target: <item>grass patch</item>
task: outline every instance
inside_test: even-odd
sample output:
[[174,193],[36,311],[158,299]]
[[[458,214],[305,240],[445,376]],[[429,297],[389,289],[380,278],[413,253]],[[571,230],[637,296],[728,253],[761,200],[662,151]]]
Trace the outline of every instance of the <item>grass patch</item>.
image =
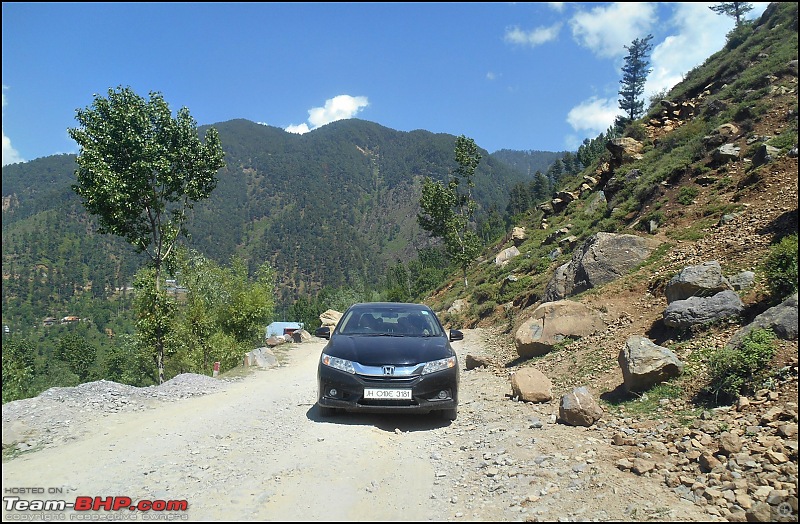
[[616,414],[623,413],[628,415],[643,416],[656,416],[661,405],[659,400],[666,399],[674,399],[681,398],[683,389],[679,384],[667,382],[659,384],[644,392],[640,393],[631,393],[622,398],[615,400],[610,399],[602,401]]

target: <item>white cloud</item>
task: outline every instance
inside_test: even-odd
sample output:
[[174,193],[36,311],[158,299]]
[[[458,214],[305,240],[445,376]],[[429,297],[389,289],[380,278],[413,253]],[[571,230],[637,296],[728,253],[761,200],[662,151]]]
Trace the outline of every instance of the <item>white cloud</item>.
[[599,57],[606,58],[615,58],[623,56],[627,53],[624,46],[629,45],[635,38],[644,38],[657,21],[656,4],[643,2],[632,2],[630,3],[614,3],[593,8],[589,11],[578,11],[570,21],[573,37],[578,44],[589,49]]
[[562,24],[558,23],[548,27],[541,27],[528,31],[524,31],[517,26],[507,27],[504,37],[505,41],[513,44],[526,45],[533,47],[543,44],[556,39],[560,31]]
[[615,99],[593,97],[582,102],[570,110],[567,116],[567,121],[575,131],[586,137],[594,138],[601,133],[603,133],[613,124],[615,119],[621,112],[618,106],[618,101]]
[[498,75],[495,73],[491,71],[488,71],[486,75],[487,80],[488,80],[492,81],[496,79]]
[[[3,127],[2,132],[2,164],[3,166],[24,161],[20,154],[12,147],[10,138],[6,136]],[[7,104],[4,91],[9,88],[3,84],[2,89],[2,104],[3,112]]]
[[308,120],[309,125],[305,123],[288,125],[285,130],[292,133],[303,134],[329,123],[339,120],[351,118],[353,117],[369,105],[367,97],[361,96],[354,97],[349,95],[339,95],[326,101],[324,107],[316,107],[308,110],[309,117]]

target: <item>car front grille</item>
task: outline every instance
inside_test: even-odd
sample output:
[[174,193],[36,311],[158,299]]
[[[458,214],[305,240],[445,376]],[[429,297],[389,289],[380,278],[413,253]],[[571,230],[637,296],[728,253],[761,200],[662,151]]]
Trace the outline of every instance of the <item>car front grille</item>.
[[412,385],[419,378],[415,376],[372,376],[358,375],[365,383],[374,384],[378,384],[395,386],[406,385]]

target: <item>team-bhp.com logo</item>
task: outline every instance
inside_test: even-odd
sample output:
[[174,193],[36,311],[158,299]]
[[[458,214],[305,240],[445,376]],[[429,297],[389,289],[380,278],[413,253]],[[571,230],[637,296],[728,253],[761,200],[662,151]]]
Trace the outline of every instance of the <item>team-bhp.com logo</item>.
[[[5,512],[22,512],[20,513],[5,513],[4,520],[67,520],[65,511],[73,511],[69,515],[69,520],[97,520],[98,514],[93,512],[121,512],[110,518],[115,520],[134,519],[141,515],[144,520],[186,520],[189,515],[178,513],[169,514],[168,512],[184,512],[188,510],[188,500],[141,500],[134,502],[131,497],[123,496],[94,497],[88,496],[76,496],[73,502],[62,499],[41,500],[37,499],[24,499],[18,496],[3,496],[3,505]],[[37,518],[29,512],[41,512]],[[63,512],[54,515],[48,512]],[[123,516],[127,512],[129,516]]]

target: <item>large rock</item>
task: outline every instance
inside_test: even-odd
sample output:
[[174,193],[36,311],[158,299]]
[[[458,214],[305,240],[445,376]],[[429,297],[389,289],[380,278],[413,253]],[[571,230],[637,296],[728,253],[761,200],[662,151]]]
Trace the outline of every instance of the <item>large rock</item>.
[[552,350],[553,346],[562,342],[566,339],[577,339],[594,333],[605,327],[604,323],[597,313],[588,307],[580,303],[568,300],[563,300],[554,302],[546,302],[535,308],[530,318],[525,321],[517,330],[515,336],[515,344],[517,352],[520,356],[527,357],[544,355]]
[[744,311],[744,304],[734,291],[726,290],[709,297],[693,297],[683,300],[677,300],[669,304],[663,314],[663,321],[666,326],[677,328],[686,328],[696,325],[704,324],[722,319],[741,315]]
[[570,262],[558,268],[553,277],[547,285],[543,299],[548,301],[560,300],[614,280],[632,270],[647,258],[658,245],[659,241],[635,235],[600,232],[587,239],[574,253]]
[[683,300],[692,297],[707,297],[712,296],[722,291],[734,289],[729,281],[723,275],[719,261],[709,261],[698,265],[688,266],[672,278],[666,285],[665,292],[668,304],[678,300]]
[[518,226],[513,228],[512,233],[512,241],[514,245],[518,247],[525,241],[527,237],[526,232],[526,228]]
[[751,330],[759,328],[766,329],[770,329],[777,336],[782,339],[789,340],[797,340],[798,336],[798,293],[794,293],[778,305],[770,308],[754,318],[752,322],[743,327],[736,332],[728,343],[727,347],[737,348],[741,343],[744,338]]
[[629,392],[639,392],[644,391],[666,380],[679,376],[682,372],[684,365],[674,353],[668,349],[657,345],[647,338],[642,336],[630,336],[618,356],[618,362],[622,371],[625,390]]
[[540,371],[534,368],[522,368],[513,374],[511,378],[511,384],[513,396],[517,397],[526,402],[547,402],[553,399],[552,384],[550,380]]
[[612,139],[606,143],[606,149],[611,153],[616,165],[620,165],[632,162],[636,160],[640,160],[642,157],[643,144],[640,142],[630,137],[621,137]]
[[343,313],[330,309],[328,309],[319,316],[321,323],[321,327],[330,327],[332,332],[335,327],[341,318]]
[[270,348],[266,347],[261,347],[246,353],[243,359],[243,366],[245,367],[256,366],[262,368],[271,368],[279,365],[277,358]]
[[559,408],[559,418],[563,423],[574,426],[583,426],[587,427],[592,425],[602,417],[603,413],[602,407],[596,402],[586,387],[578,387],[561,397]]
[[500,267],[507,265],[510,259],[520,255],[520,253],[516,246],[512,246],[501,251],[495,258],[495,264]]

